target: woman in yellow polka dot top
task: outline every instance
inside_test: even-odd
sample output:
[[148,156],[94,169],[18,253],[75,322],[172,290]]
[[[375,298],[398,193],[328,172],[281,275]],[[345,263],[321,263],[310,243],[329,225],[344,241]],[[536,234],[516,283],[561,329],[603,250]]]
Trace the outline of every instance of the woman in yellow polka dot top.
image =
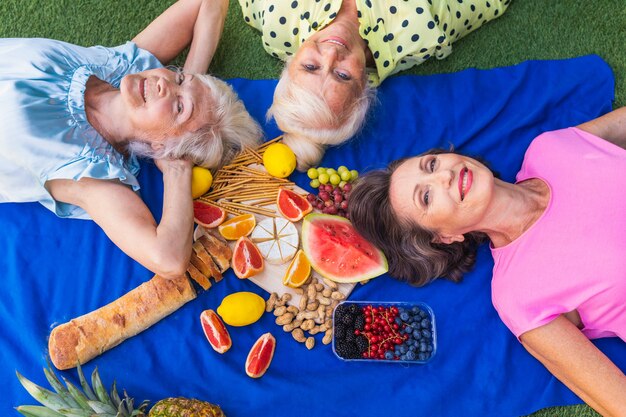
[[303,170],[321,160],[325,146],[338,144],[352,137],[362,126],[376,87],[390,75],[419,64],[434,56],[441,60],[450,54],[453,42],[471,32],[487,22],[503,14],[511,0],[338,0],[239,0],[245,21],[260,32],[265,50],[273,56],[287,62],[274,94],[274,101],[268,113],[285,133],[284,140],[298,156],[298,169]]

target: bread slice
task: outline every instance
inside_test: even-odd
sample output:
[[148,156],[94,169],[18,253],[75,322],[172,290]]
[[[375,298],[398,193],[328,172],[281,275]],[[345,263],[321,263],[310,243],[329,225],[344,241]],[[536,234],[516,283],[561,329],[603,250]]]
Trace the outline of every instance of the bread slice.
[[223,278],[220,270],[214,261],[212,257],[203,245],[199,241],[195,241],[192,246],[194,254],[196,255],[198,259],[205,267],[210,272],[206,275],[214,278],[217,283]]
[[209,233],[205,233],[197,239],[206,249],[222,272],[226,271],[230,267],[230,263],[232,256],[232,251],[228,244],[222,241]]
[[188,265],[187,272],[192,280],[198,283],[204,290],[208,290],[212,285],[209,279],[206,274],[204,274],[197,268],[191,263]]

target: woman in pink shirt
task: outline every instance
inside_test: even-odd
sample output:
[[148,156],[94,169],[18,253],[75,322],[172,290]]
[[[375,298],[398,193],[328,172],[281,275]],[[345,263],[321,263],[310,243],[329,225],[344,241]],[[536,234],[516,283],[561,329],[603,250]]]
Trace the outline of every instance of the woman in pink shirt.
[[577,127],[545,133],[534,139],[527,151],[515,184],[500,181],[482,162],[457,154],[437,151],[393,162],[387,169],[367,173],[351,192],[350,215],[355,227],[388,255],[391,274],[414,285],[422,285],[441,276],[457,282],[473,265],[478,244],[489,239],[495,263],[492,284],[492,300],[501,318],[529,352],[582,399],[603,415],[626,416],[626,375],[588,340],[603,337],[618,337],[626,341],[626,160],[626,108],[622,108]]

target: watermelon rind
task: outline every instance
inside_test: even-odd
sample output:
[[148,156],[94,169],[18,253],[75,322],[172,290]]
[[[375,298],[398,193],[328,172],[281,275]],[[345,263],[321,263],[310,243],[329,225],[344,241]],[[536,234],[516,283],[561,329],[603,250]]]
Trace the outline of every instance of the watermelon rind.
[[[388,262],[383,252],[367,241],[356,231],[349,220],[340,216],[317,213],[311,213],[304,217],[302,225],[301,239],[302,247],[314,270],[322,276],[335,282],[344,283],[358,282],[368,280],[380,276],[388,271]],[[363,271],[357,276],[346,277],[335,274],[326,269],[319,259],[317,259],[314,252],[315,248],[311,247],[310,237],[312,233],[312,225],[317,222],[325,222],[341,223],[349,225],[353,232],[370,245],[378,255],[379,263],[373,267]],[[337,253],[342,253],[342,251],[337,251]]]

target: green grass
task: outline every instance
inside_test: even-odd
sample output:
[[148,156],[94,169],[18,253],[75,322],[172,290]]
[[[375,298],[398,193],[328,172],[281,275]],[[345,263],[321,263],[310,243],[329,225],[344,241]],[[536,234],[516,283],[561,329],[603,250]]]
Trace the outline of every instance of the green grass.
[[[616,84],[616,107],[626,105],[626,6],[625,0],[514,0],[508,11],[500,18],[455,44],[453,54],[444,61],[432,60],[406,73],[413,74],[428,74],[454,72],[470,67],[487,68],[512,65],[528,59],[557,59],[597,53],[614,69]],[[115,45],[128,41],[173,1],[168,0],[118,1],[114,0],[0,0],[0,37],[48,37],[83,45]],[[263,51],[258,34],[242,21],[237,0],[232,0],[222,40],[210,69],[213,74],[225,78],[239,77],[256,79],[277,77],[282,65]],[[531,415],[534,417],[589,417],[598,415],[585,405],[544,409]]]

